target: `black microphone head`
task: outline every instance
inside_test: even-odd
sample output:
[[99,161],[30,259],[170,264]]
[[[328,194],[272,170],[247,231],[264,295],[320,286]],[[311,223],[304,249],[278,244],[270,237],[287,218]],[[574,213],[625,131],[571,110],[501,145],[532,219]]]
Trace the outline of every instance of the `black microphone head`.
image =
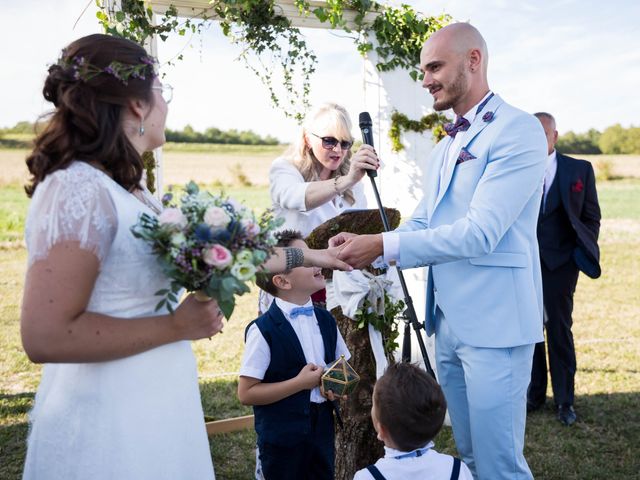
[[361,112],[359,115],[359,126],[362,130],[363,127],[371,127],[372,125],[372,120],[370,114],[367,112]]

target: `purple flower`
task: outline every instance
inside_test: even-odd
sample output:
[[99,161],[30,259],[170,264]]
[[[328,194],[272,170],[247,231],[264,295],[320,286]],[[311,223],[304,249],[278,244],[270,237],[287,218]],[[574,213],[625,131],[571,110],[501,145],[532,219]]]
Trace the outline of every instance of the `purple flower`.
[[484,122],[488,122],[492,121],[494,116],[494,112],[492,111],[488,111],[483,115],[482,119]]
[[173,194],[171,193],[165,193],[162,198],[162,204],[165,205],[169,204],[173,198]]

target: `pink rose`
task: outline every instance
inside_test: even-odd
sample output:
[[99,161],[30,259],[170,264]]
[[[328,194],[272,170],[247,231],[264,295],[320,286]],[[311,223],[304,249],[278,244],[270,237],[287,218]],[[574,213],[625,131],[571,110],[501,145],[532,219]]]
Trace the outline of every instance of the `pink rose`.
[[224,247],[220,245],[216,244],[210,248],[205,250],[203,257],[204,262],[219,269],[223,269],[230,264],[232,260],[232,256],[230,251]]
[[260,226],[251,220],[246,220],[246,219],[241,221],[241,224],[246,233],[246,234],[249,238],[253,238],[254,237],[260,233]]
[[168,208],[162,211],[158,218],[161,225],[173,225],[179,228],[184,228],[187,224],[187,219],[184,215],[179,208],[171,207],[173,208]]

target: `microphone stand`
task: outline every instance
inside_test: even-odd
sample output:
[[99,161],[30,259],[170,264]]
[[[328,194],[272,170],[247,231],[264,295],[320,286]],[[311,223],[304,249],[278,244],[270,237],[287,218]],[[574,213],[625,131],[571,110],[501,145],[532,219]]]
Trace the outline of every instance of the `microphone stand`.
[[[418,321],[414,306],[406,284],[402,270],[396,266],[405,302],[406,308],[402,315],[403,320],[405,323],[402,353],[402,361],[407,363],[411,361],[411,326],[415,331],[416,335],[426,370],[435,380],[436,378],[435,373],[430,363],[424,341],[420,331],[425,326]],[[375,171],[372,175],[367,171],[373,189],[385,232],[390,232],[390,228],[388,220],[382,204],[375,180],[374,181]]]

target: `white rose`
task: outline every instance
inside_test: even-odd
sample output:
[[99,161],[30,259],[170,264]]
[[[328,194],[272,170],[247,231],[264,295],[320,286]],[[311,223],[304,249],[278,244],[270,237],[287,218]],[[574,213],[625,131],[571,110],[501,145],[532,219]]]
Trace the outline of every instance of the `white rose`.
[[223,208],[213,206],[208,208],[205,213],[204,218],[204,222],[213,227],[225,227],[229,224],[230,220],[229,216]]
[[181,229],[187,226],[187,217],[183,214],[179,208],[172,207],[166,209],[159,215],[158,219],[161,225],[172,225],[177,227]]

